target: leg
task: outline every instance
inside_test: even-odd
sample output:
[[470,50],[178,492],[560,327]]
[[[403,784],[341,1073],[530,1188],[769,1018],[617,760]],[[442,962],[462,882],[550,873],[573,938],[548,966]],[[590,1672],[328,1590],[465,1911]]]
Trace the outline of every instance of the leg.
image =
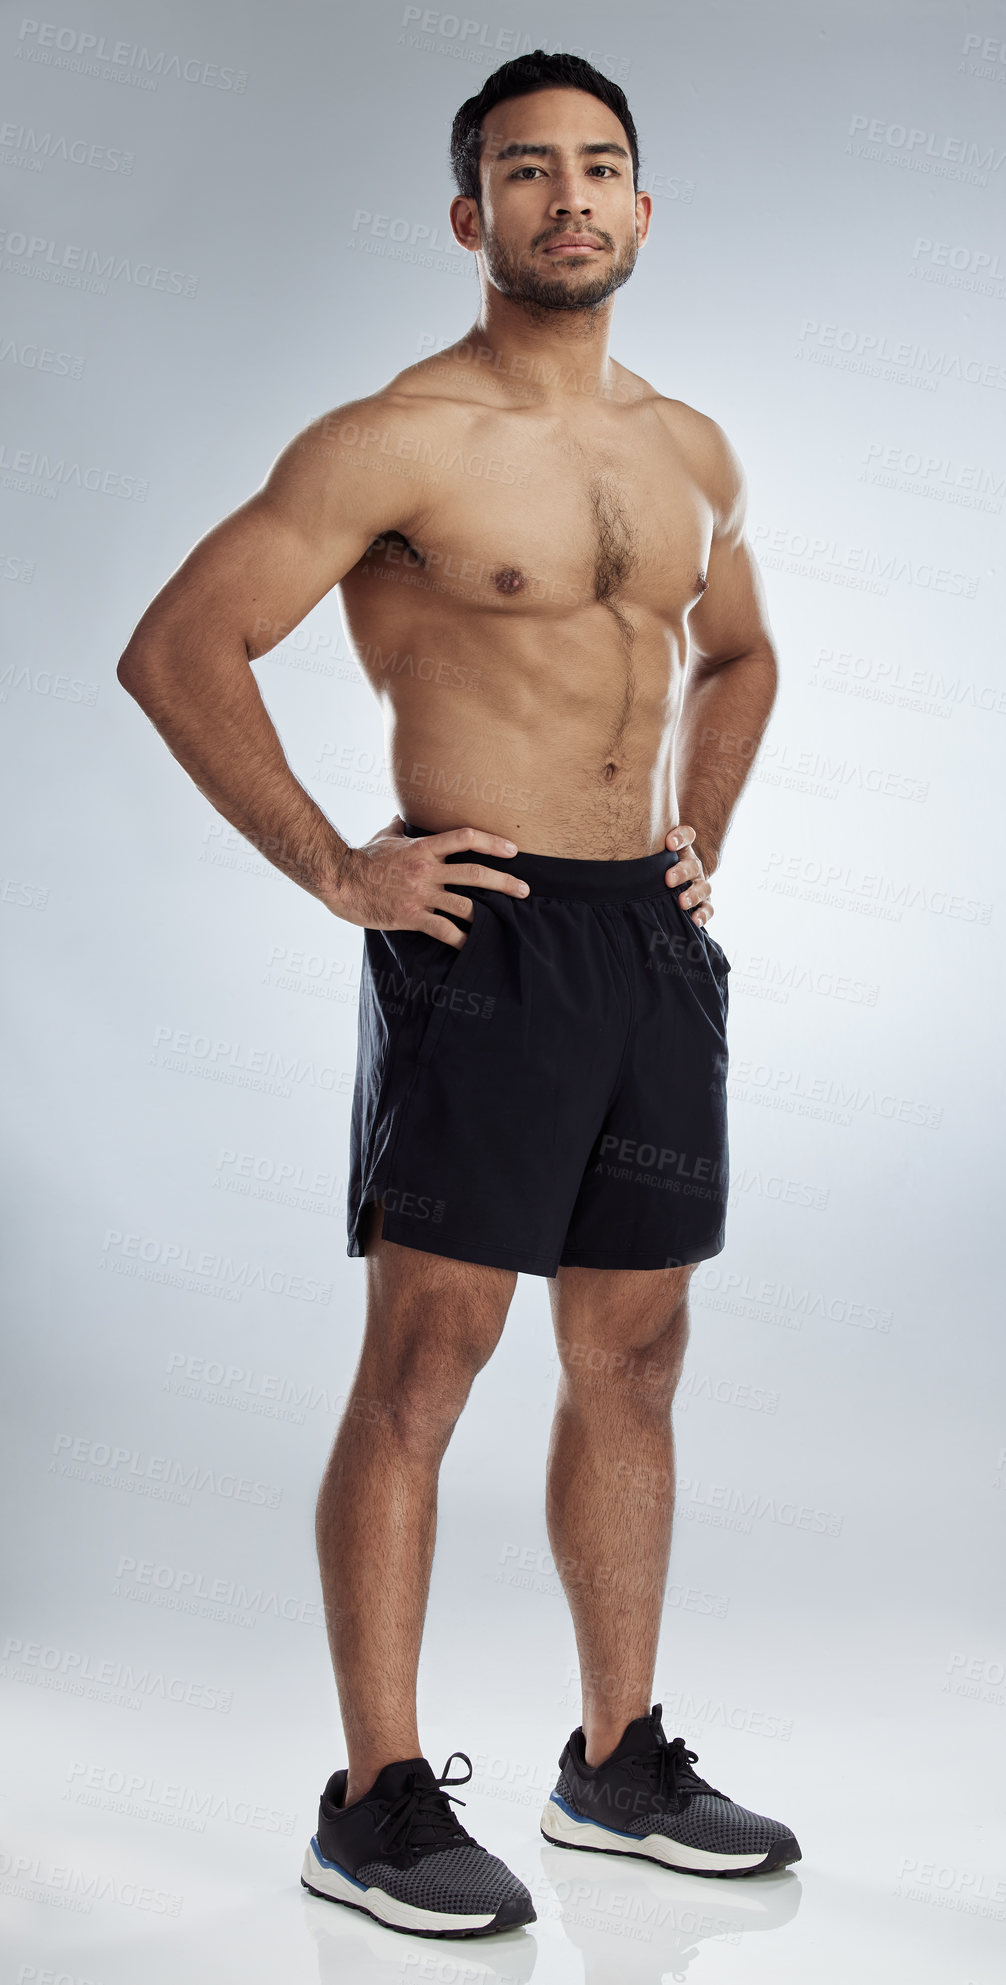
[[687,1290],[692,1268],[625,1272],[563,1266],[549,1286],[561,1371],[548,1462],[546,1509],[550,1546],[572,1613],[580,1661],[587,1763],[597,1765],[611,1753],[629,1721],[649,1712],[669,1555],[674,1494],[674,1451],[670,1408],[683,1361],[688,1331]]
[[379,1213],[367,1242],[367,1325],[358,1370],[319,1492],[316,1532],[329,1639],[349,1757],[346,1805],[363,1796],[385,1764],[421,1755],[416,1716],[416,1680],[435,1538],[437,1482],[442,1457],[474,1379],[499,1340],[516,1281],[512,1272],[465,1263],[384,1241]]

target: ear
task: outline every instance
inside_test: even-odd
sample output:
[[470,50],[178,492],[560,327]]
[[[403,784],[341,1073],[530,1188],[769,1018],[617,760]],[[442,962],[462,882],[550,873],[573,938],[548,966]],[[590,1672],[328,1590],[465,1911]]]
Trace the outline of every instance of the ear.
[[652,213],[652,198],[648,193],[641,191],[636,196],[635,208],[637,236],[640,245],[647,239]]
[[463,248],[475,252],[481,245],[481,219],[476,201],[472,197],[458,195],[452,200],[449,212],[452,230],[456,239]]

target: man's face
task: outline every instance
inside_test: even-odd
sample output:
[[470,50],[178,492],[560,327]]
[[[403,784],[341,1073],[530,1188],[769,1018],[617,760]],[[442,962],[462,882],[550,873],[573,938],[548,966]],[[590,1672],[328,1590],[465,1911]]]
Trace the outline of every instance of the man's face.
[[481,214],[473,201],[458,197],[451,207],[457,238],[481,251],[487,278],[504,297],[538,311],[583,311],[600,305],[628,279],[649,224],[650,196],[633,192],[632,163],[625,131],[617,117],[595,97],[575,89],[550,89],[507,101],[487,116],[481,165]]

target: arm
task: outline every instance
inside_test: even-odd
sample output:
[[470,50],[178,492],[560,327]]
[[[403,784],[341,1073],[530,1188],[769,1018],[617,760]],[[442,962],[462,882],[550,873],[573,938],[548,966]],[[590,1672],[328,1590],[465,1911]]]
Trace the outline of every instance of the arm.
[[[260,490],[198,542],[142,615],[118,663],[118,678],[154,724],[172,752],[211,804],[271,862],[343,919],[364,927],[421,929],[460,949],[465,934],[438,911],[471,916],[471,901],[449,888],[500,874],[443,862],[446,853],[465,850],[513,854],[511,844],[477,829],[461,828],[419,841],[405,839],[400,820],[358,850],[350,847],[292,773],[249,663],[276,645],[356,563],[382,530],[415,531],[417,497],[407,484],[356,465],[360,453],[340,447],[340,427],[353,412],[364,421],[376,410],[373,401],[324,415],[295,438],[278,458]],[[415,416],[400,404],[395,414],[403,429]],[[487,884],[517,893],[517,883],[505,877]]]
[[[730,820],[753,763],[776,696],[777,664],[760,575],[744,533],[746,486],[742,467],[721,429],[708,421],[707,464],[703,480],[714,509],[714,530],[707,570],[707,589],[689,617],[689,665],[676,743],[676,782],[680,820],[695,829],[692,853],[700,859],[695,869],[683,855],[677,867],[708,878],[718,865]],[[703,923],[711,913],[708,883],[700,880],[679,899],[686,910],[704,905],[695,920]]]
[[327,415],[300,433],[278,458],[260,490],[199,541],[146,609],[118,662],[118,678],[154,724],[171,751],[214,807],[273,863],[310,892],[323,897],[337,877],[348,846],[292,774],[249,663],[283,638],[350,569],[382,526],[374,505],[403,501],[395,492],[369,489],[376,478],[336,468],[338,415]]

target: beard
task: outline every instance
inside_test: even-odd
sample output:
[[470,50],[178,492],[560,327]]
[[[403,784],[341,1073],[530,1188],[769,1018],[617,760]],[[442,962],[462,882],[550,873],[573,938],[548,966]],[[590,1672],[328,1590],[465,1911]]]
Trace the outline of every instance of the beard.
[[[522,263],[519,255],[490,228],[483,235],[482,250],[486,273],[496,289],[509,300],[525,308],[532,317],[540,320],[551,313],[592,311],[601,305],[627,281],[639,255],[635,236],[602,268],[587,275],[580,269],[573,278],[550,276]],[[568,228],[553,230],[531,243],[531,253],[545,242],[574,231]],[[597,230],[589,230],[607,249],[616,247],[612,237]]]

